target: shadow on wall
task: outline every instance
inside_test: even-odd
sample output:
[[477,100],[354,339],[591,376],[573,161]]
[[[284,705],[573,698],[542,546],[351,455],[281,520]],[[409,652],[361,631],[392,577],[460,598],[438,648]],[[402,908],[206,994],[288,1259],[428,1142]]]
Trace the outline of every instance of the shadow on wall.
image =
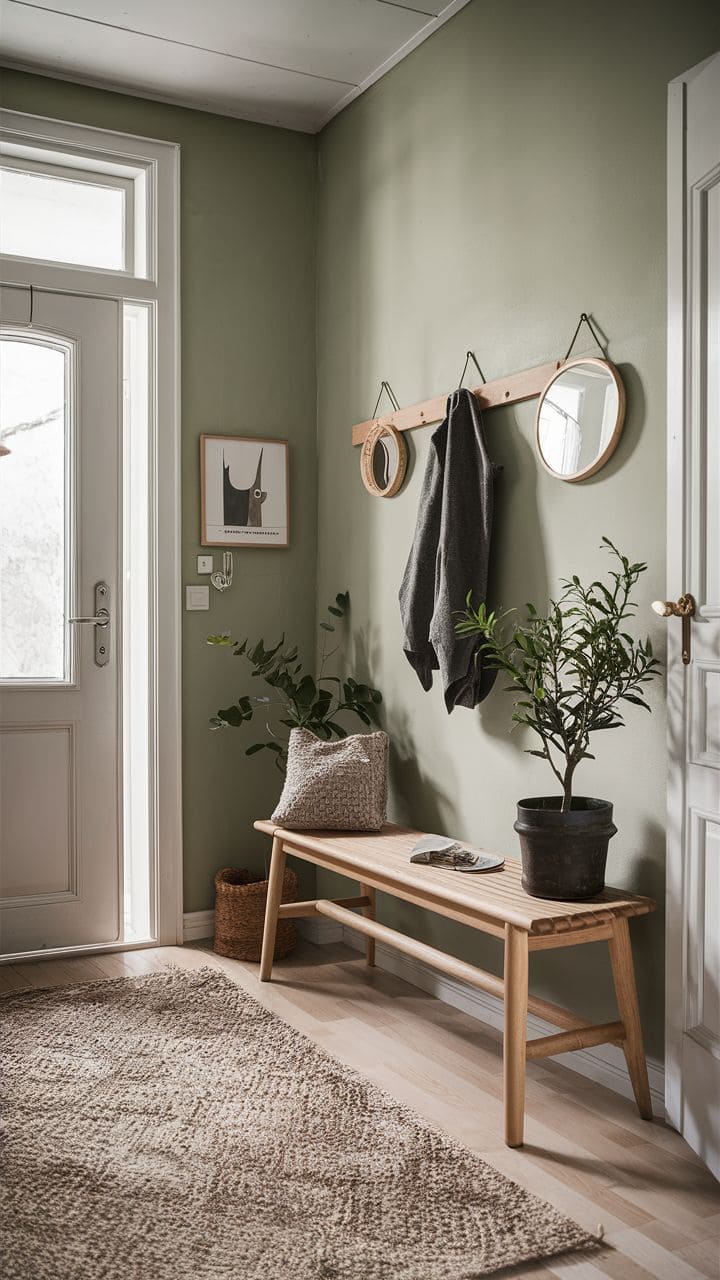
[[[409,715],[405,711],[396,709],[385,699],[381,708],[381,722],[390,739],[390,774],[391,820],[427,831],[440,831],[452,826],[454,810],[453,797],[438,787],[433,777],[422,772],[418,764],[416,746]],[[371,672],[377,669],[380,647],[377,630],[372,636],[368,628],[353,632],[354,664],[361,678],[369,680]],[[453,764],[447,756],[437,771],[446,777]]]
[[595,475],[585,479],[582,484],[593,485],[607,481],[623,468],[638,446],[645,426],[646,410],[646,399],[641,379],[635,367],[628,363],[616,365],[624,384],[627,398],[627,409],[626,418],[617,448],[606,464]]
[[[391,742],[390,771],[391,794],[395,797],[395,820],[423,831],[440,832],[452,830],[455,808],[454,797],[438,787],[435,777],[423,772],[419,766],[409,717],[406,712],[389,716],[388,726]],[[452,767],[452,761],[447,756],[438,763],[438,773],[446,778]]]
[[[643,960],[635,965],[640,1006],[646,1024],[647,1051],[661,1060],[664,1054],[663,1036],[665,992],[664,979],[664,963],[647,962],[649,957],[664,957],[665,939],[665,867],[666,833],[662,822],[647,821],[639,839],[637,854],[628,849],[620,882],[632,891],[653,898],[657,904],[657,911],[642,919],[643,945]],[[608,879],[610,883],[616,882],[611,854]],[[617,840],[622,840],[623,829],[621,813]]]
[[[546,555],[537,492],[538,473],[533,448],[523,436],[514,411],[502,407],[484,415],[487,448],[492,460],[503,467],[495,485],[495,511],[488,591],[488,604],[494,610],[514,608],[522,610],[526,601],[533,600],[541,610],[549,594]],[[503,694],[504,680],[500,674],[489,696],[479,707],[476,713],[484,732],[508,742],[521,755],[524,739],[519,731],[509,738],[512,710],[509,695]]]

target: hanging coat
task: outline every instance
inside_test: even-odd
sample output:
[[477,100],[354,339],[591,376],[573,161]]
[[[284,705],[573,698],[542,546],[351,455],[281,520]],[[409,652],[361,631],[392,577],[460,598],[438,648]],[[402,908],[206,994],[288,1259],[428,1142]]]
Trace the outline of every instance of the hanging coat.
[[433,671],[439,669],[448,713],[457,705],[474,707],[488,694],[497,672],[484,666],[479,650],[480,636],[459,636],[454,628],[470,590],[475,605],[486,599],[493,512],[494,478],[501,469],[490,461],[486,450],[481,412],[474,394],[464,388],[449,395],[445,421],[434,431],[422,488],[415,535],[399,593],[401,615],[405,634],[404,651],[426,691],[432,687]]

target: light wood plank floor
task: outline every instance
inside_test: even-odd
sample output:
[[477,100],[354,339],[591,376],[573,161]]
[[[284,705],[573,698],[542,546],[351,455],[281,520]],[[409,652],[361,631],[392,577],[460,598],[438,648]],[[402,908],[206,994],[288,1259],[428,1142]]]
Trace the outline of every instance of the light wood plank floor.
[[204,944],[0,966],[0,990],[58,985],[153,971],[171,964],[193,969],[207,963],[223,970],[278,1015],[508,1175],[594,1232],[602,1222],[608,1247],[592,1258],[531,1266],[502,1273],[506,1277],[560,1277],[564,1280],[717,1280],[720,1275],[720,1187],[677,1134],[662,1123],[641,1121],[632,1103],[549,1060],[528,1064],[526,1144],[520,1151],[505,1148],[502,1137],[500,1036],[476,1021],[389,974],[366,968],[356,953],[341,945],[317,947],[303,941],[292,956],[276,965],[272,984],[258,984],[258,966],[216,957]]

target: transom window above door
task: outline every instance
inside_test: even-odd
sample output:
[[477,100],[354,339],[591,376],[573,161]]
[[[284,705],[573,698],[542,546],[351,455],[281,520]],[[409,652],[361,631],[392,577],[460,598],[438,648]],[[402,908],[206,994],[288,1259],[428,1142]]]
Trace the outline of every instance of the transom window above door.
[[114,272],[142,278],[148,277],[147,166],[111,162],[3,141],[0,151],[0,255],[17,259],[104,272]]

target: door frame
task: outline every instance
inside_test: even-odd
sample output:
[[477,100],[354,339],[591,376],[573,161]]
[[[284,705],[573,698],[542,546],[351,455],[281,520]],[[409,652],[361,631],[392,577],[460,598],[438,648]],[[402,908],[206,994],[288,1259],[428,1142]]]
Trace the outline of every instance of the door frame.
[[3,109],[0,113],[0,143],[86,155],[101,168],[121,165],[136,168],[145,193],[146,222],[143,228],[142,260],[147,264],[145,276],[37,262],[0,255],[2,284],[24,289],[112,299],[149,305],[153,318],[150,405],[153,429],[149,502],[151,559],[150,570],[150,743],[148,777],[151,811],[150,827],[154,936],[147,940],[23,953],[22,959],[175,944],[182,941],[181,574],[180,253],[180,146],[175,144]]
[[[667,552],[666,599],[673,600],[686,591],[697,592],[696,584],[691,581],[692,557],[691,503],[698,498],[692,472],[695,449],[691,434],[691,390],[696,370],[690,366],[690,335],[696,298],[690,296],[692,282],[688,270],[688,256],[693,250],[693,227],[689,226],[686,189],[687,88],[714,55],[668,83],[667,149]],[[686,992],[684,982],[687,957],[685,913],[689,898],[688,873],[684,855],[688,839],[685,794],[690,725],[688,719],[690,668],[681,662],[681,626],[672,624],[667,631],[668,770],[666,884],[665,1104],[668,1121],[682,1132],[684,1107],[682,1068],[682,1040]]]

